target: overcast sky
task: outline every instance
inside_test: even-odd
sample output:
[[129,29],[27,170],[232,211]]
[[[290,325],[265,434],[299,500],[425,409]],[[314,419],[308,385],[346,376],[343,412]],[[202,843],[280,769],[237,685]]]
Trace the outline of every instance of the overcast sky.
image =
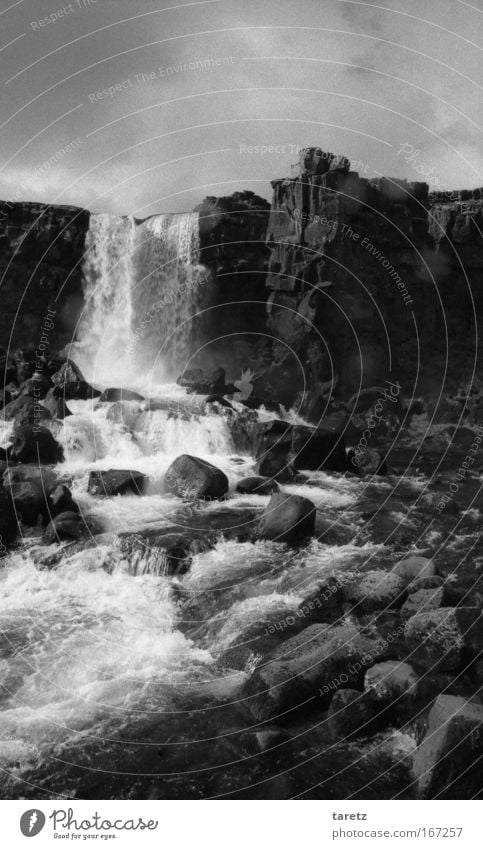
[[[270,179],[288,176],[299,146],[317,146],[349,157],[363,176],[385,175],[419,180],[418,166],[438,185],[449,189],[482,186],[481,93],[477,43],[481,44],[483,0],[379,0],[378,4],[349,0],[207,0],[201,3],[170,0],[55,0],[0,0],[1,128],[0,198],[76,204],[92,210],[143,216],[157,212],[191,210],[205,195],[220,195],[247,188],[271,198]],[[279,146],[268,153],[247,152],[248,146]]]

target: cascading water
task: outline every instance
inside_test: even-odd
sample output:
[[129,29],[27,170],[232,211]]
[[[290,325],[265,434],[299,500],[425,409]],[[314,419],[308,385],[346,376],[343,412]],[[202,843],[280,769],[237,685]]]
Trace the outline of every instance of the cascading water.
[[132,347],[138,361],[143,362],[154,372],[159,372],[160,366],[169,377],[179,374],[196,345],[197,329],[194,321],[200,297],[200,286],[207,280],[207,271],[200,265],[199,218],[198,213],[156,215],[139,226],[135,261],[136,269],[136,283],[133,293],[134,328],[133,333],[134,341]]
[[139,224],[132,217],[118,218],[107,215],[92,215],[86,242],[86,254],[83,268],[84,278],[85,310],[79,327],[78,340],[72,347],[71,354],[90,381],[98,383],[114,382],[136,386],[140,375],[149,375],[156,383],[180,373],[196,342],[196,330],[193,323],[200,297],[200,287],[207,279],[207,270],[200,265],[199,218],[197,213],[157,215]]
[[90,216],[90,225],[86,240],[85,257],[83,266],[85,306],[78,333],[78,341],[72,347],[72,355],[89,379],[98,382],[124,376],[126,372],[125,350],[131,341],[133,313],[132,305],[133,257],[136,235],[136,224],[132,217],[121,218],[104,214],[95,214]]

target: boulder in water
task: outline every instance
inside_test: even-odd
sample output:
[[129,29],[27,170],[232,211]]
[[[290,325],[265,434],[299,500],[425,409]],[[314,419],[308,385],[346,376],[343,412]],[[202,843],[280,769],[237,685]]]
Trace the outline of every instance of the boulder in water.
[[365,692],[349,688],[336,691],[332,699],[327,715],[328,728],[333,741],[342,740],[346,741],[361,736],[365,737],[375,730],[375,719],[379,711]]
[[48,544],[65,541],[78,540],[82,537],[96,534],[100,530],[93,524],[87,524],[86,519],[75,512],[67,511],[56,516],[47,527],[43,536],[43,541]]
[[418,676],[408,663],[388,660],[384,662],[376,664],[367,670],[364,681],[364,688],[373,701],[383,704],[388,704],[403,700],[407,703],[415,699],[418,687]]
[[51,379],[53,384],[61,389],[63,397],[67,400],[72,399],[86,400],[92,398],[98,398],[102,393],[90,386],[85,380],[80,370],[73,361],[67,360],[56,373],[52,375]]
[[417,555],[411,555],[395,564],[392,570],[393,573],[400,576],[405,582],[406,586],[410,586],[414,582],[418,580],[436,575],[436,569],[435,565],[431,559]]
[[437,697],[428,717],[426,734],[414,755],[413,762],[413,772],[418,785],[419,798],[473,799],[481,790],[481,758],[483,754],[483,706],[476,701],[468,701],[461,697],[441,694]]
[[5,553],[5,548],[14,541],[17,534],[17,520],[11,498],[8,492],[2,487],[0,487],[0,556]]
[[79,511],[79,507],[73,499],[70,489],[64,484],[58,484],[55,488],[50,491],[48,495],[48,502],[49,515],[53,517],[66,512],[72,512],[76,513]]
[[386,572],[382,570],[372,570],[344,584],[342,592],[344,602],[353,606],[355,615],[360,615],[390,608],[399,607],[404,603],[406,596],[406,586],[404,580],[398,575],[392,572]]
[[57,419],[62,420],[66,417],[72,415],[66,404],[60,387],[52,387],[47,393],[42,403],[43,407],[49,412],[53,419]]
[[2,410],[2,417],[8,421],[14,421],[19,425],[24,423],[32,424],[40,420],[46,420],[51,419],[51,415],[48,410],[31,396],[25,395],[17,398],[8,403]]
[[381,650],[377,642],[377,633],[370,637],[363,634],[352,624],[333,625],[314,624],[284,642],[271,654],[264,659],[264,663],[255,670],[246,685],[246,692],[249,697],[247,705],[258,722],[276,718],[286,711],[309,704],[312,708],[316,697],[327,704],[335,691],[348,685],[356,687],[361,683],[364,671],[364,658],[380,656]]
[[250,476],[239,481],[236,487],[236,492],[243,494],[270,495],[275,492],[279,492],[279,486],[275,481],[269,478],[260,476]]
[[148,477],[140,472],[128,470],[117,470],[112,469],[105,471],[94,471],[89,474],[88,492],[92,495],[112,497],[111,496],[130,494],[142,495],[145,490],[148,481]]
[[204,460],[190,455],[180,455],[169,467],[165,476],[165,489],[172,494],[183,498],[198,499],[220,499],[227,493],[229,486],[228,478],[222,471]]
[[438,672],[454,672],[464,668],[476,657],[483,643],[483,615],[478,607],[460,607],[458,608],[441,608],[419,613],[411,617],[406,623],[404,631],[406,643],[411,652],[411,658],[415,665]]
[[145,397],[134,391],[121,388],[108,388],[102,392],[99,398],[99,402],[111,402],[134,401],[145,401]]
[[78,507],[73,500],[69,489],[64,485],[58,483],[55,473],[51,470],[28,465],[19,465],[6,470],[3,477],[4,487],[10,494],[16,511],[24,525],[35,526],[40,515],[45,522],[65,510],[77,511]]
[[210,379],[202,369],[192,369],[184,372],[176,381],[178,385],[184,388],[191,393],[202,394],[207,395],[211,394],[212,381]]
[[63,449],[57,442],[50,431],[47,428],[36,425],[25,424],[16,428],[13,443],[10,450],[10,454],[11,458],[22,463],[33,463],[38,462],[48,464],[54,464],[62,462],[64,458]]
[[279,542],[296,543],[301,541],[314,534],[316,511],[315,505],[308,499],[298,496],[279,492],[272,495],[270,501],[261,518],[257,534],[259,538],[274,540]]

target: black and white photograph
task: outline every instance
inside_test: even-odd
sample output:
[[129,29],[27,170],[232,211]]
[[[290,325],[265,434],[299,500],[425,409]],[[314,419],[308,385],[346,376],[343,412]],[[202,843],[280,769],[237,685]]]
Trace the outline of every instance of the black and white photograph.
[[[237,847],[359,845],[477,848],[483,791],[483,349],[482,0],[0,0],[0,817],[7,847],[110,840],[117,846]],[[241,802],[236,806],[192,807],[198,801]],[[281,802],[312,802],[301,809]]]

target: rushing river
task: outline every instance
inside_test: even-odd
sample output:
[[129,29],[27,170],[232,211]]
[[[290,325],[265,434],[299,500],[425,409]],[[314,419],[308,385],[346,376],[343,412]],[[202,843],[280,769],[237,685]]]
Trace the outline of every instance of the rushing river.
[[[266,781],[265,769],[275,778],[276,793],[284,793],[283,744],[276,744],[270,759],[253,757],[245,737],[255,733],[240,691],[256,661],[264,625],[285,620],[326,575],[373,568],[397,559],[397,551],[437,549],[445,540],[443,525],[412,514],[410,507],[427,484],[424,478],[361,480],[351,476],[308,472],[286,489],[312,498],[322,516],[332,523],[335,541],[321,542],[316,539],[296,550],[274,542],[234,540],[244,526],[250,528],[268,498],[235,494],[236,481],[254,472],[254,458],[238,454],[229,423],[231,412],[208,413],[201,399],[169,385],[159,389],[159,409],[145,412],[141,402],[126,403],[123,423],[109,412],[114,405],[71,401],[74,414],[56,427],[65,451],[65,462],[56,470],[65,476],[84,515],[97,519],[103,532],[96,545],[68,553],[52,566],[47,559],[59,546],[40,546],[41,529],[26,529],[22,546],[3,560],[0,575],[1,656],[0,757],[5,795],[126,796],[214,796],[233,793]],[[171,461],[184,449],[221,467],[230,479],[230,493],[225,501],[190,505],[162,492],[163,475]],[[187,574],[167,577],[149,540],[173,525],[186,533],[216,531],[215,546],[197,552]],[[90,470],[131,467],[150,476],[147,494],[100,499],[86,493]],[[465,514],[445,553],[449,571],[460,562],[463,549],[476,536],[478,509]],[[119,548],[119,535],[143,531],[147,542],[143,550]],[[285,770],[293,769],[289,755]]]

